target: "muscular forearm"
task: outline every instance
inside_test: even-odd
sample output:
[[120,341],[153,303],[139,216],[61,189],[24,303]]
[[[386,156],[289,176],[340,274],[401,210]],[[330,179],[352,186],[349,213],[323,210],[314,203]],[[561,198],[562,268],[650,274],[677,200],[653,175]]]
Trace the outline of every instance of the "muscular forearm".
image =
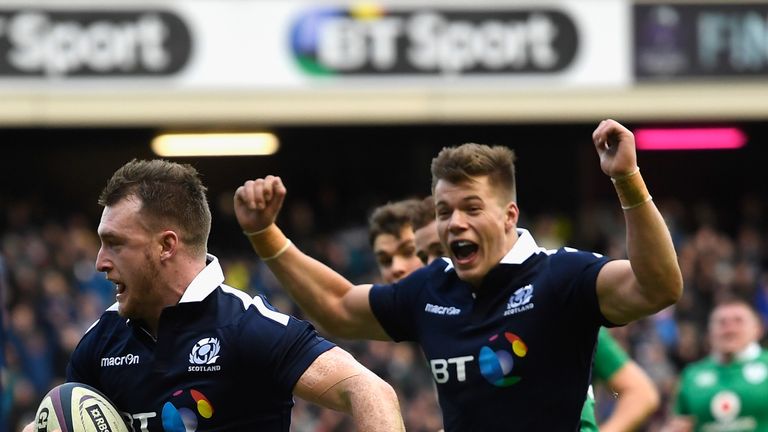
[[283,246],[288,240],[274,224],[268,231],[258,236],[248,236],[258,256],[272,256],[270,248],[281,251],[278,257],[264,260],[282,286],[310,319],[324,330],[332,335],[345,338],[365,338],[386,340],[387,336],[380,328],[369,309],[363,306],[368,304],[367,299],[368,287],[364,286],[357,287],[335,271],[319,261],[305,254],[293,245],[282,251]]
[[654,203],[638,168],[634,134],[626,127],[611,119],[602,120],[593,133],[593,143],[600,159],[601,170],[612,180],[625,216],[629,262],[621,260],[606,264],[598,275],[598,296],[601,309],[606,317],[614,323],[625,323],[654,313],[676,302],[682,294],[682,278],[670,234],[662,217]]
[[392,387],[379,379],[366,374],[350,378],[343,383],[345,387],[344,392],[348,401],[348,407],[354,421],[356,431],[404,431],[405,429],[397,397]]
[[619,396],[611,416],[598,427],[601,432],[624,432],[635,431],[653,412],[657,406],[657,402],[649,402],[644,394],[638,394],[630,392],[625,392]]
[[394,389],[379,377],[356,361],[349,353],[335,347],[319,356],[300,378],[294,389],[294,394],[301,398],[351,415],[358,431],[403,431],[404,427],[398,400]]
[[647,300],[649,309],[646,313],[653,313],[676,302],[682,294],[683,285],[682,278],[671,236],[662,216],[651,200],[635,208],[624,210],[626,224],[627,250],[633,273],[637,280],[639,292]]
[[609,387],[619,395],[611,416],[600,426],[600,432],[611,432],[634,431],[645,422],[650,415],[658,409],[660,402],[659,392],[650,377],[633,361],[629,361],[611,376],[608,382]]

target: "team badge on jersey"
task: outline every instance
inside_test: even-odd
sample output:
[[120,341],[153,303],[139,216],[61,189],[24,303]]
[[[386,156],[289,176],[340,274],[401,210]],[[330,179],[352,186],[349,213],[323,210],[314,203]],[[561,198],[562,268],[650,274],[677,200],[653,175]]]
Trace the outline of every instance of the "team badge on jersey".
[[711,412],[714,418],[720,422],[728,422],[734,420],[739,415],[741,408],[741,402],[737,394],[730,391],[721,391],[712,398],[710,405]]
[[189,363],[191,364],[188,369],[190,371],[216,371],[220,370],[221,366],[215,364],[219,357],[219,353],[221,348],[218,338],[203,338],[195,344],[189,356]]
[[506,307],[506,311],[504,312],[504,316],[508,316],[532,309],[534,305],[531,301],[533,294],[534,288],[532,284],[530,284],[516,290],[510,297]]

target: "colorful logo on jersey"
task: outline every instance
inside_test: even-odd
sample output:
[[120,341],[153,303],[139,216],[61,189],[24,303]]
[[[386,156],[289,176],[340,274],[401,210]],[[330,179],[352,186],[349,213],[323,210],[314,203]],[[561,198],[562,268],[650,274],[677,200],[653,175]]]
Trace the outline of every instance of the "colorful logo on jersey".
[[194,389],[188,391],[182,390],[178,390],[173,393],[170,401],[166,402],[163,406],[161,415],[163,428],[165,432],[192,432],[197,431],[200,416],[205,419],[213,418],[214,411],[213,406],[203,393]]
[[736,393],[729,391],[720,391],[712,399],[710,403],[710,409],[713,417],[720,422],[726,422],[734,420],[739,415],[741,408],[741,401]]
[[526,356],[528,351],[527,346],[522,339],[513,333],[509,332],[495,335],[489,338],[489,345],[484,346],[480,349],[479,356],[479,363],[481,373],[486,380],[495,386],[500,387],[507,387],[516,383],[521,380],[520,376],[511,375],[514,367],[516,358],[522,358]]
[[189,356],[189,363],[196,365],[208,365],[213,364],[219,359],[220,344],[218,338],[203,338],[195,344]]

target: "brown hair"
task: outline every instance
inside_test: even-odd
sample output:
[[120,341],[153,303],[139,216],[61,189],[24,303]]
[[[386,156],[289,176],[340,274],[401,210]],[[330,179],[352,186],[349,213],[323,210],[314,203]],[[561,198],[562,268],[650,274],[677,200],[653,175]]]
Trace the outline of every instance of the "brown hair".
[[407,199],[399,201],[390,202],[375,209],[369,218],[369,241],[372,247],[376,238],[380,235],[385,234],[389,234],[399,238],[403,227],[411,224],[411,219],[420,203],[419,199]]
[[432,195],[429,195],[420,201],[420,202],[413,213],[412,220],[412,224],[414,231],[422,228],[428,225],[432,222],[436,220],[436,209],[434,199]]
[[715,311],[717,309],[724,306],[743,306],[752,314],[759,323],[763,322],[758,312],[747,297],[730,292],[722,294],[716,300],[714,306],[710,312],[710,319]]
[[468,181],[480,176],[488,176],[490,185],[506,193],[506,198],[510,200],[516,200],[515,168],[514,164],[516,158],[513,150],[503,146],[492,146],[474,143],[466,143],[459,146],[443,148],[433,160],[431,165],[432,181],[432,190],[434,194],[435,186],[440,179],[456,184]]
[[159,159],[151,160],[141,160],[133,159],[118,169],[112,176],[99,196],[98,203],[103,206],[111,206],[128,197],[137,197],[142,203],[141,212],[148,217],[147,222],[152,226],[168,224],[177,231],[183,243],[189,245],[195,254],[205,254],[211,227],[211,214],[206,195],[207,188],[203,184],[197,170],[190,165],[171,162]]

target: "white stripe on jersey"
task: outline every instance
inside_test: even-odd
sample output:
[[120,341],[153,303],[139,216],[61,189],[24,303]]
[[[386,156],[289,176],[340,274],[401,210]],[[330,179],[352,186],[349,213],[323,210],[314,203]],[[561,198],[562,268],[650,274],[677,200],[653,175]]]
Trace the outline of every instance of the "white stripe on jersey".
[[263,299],[258,295],[253,298],[253,303],[261,314],[267,318],[271,319],[287,327],[289,320],[289,316],[285,314],[269,309],[264,303]]

